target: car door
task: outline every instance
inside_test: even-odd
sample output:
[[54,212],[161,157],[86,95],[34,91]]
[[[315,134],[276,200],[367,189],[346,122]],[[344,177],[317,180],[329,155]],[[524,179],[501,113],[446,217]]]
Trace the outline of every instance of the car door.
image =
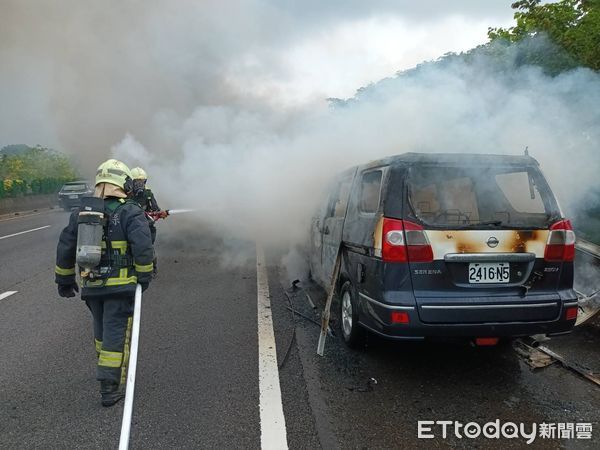
[[312,218],[310,232],[310,270],[312,278],[316,281],[321,284],[323,283],[322,264],[321,260],[322,256],[323,237],[322,230],[322,223],[323,223],[329,202],[330,195],[328,195]]
[[338,250],[342,240],[342,235],[348,204],[348,202],[356,169],[342,175],[337,181],[330,197],[325,216],[323,220],[321,231],[322,235],[322,254],[321,258],[323,282],[325,286],[329,285],[332,277]]

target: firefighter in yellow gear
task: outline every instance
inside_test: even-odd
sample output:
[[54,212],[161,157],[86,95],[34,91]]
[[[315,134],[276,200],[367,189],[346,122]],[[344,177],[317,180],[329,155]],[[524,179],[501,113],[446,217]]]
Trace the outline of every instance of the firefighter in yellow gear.
[[[122,162],[112,159],[100,165],[97,170],[94,196],[103,200],[105,221],[102,225],[101,254],[95,277],[80,269],[82,291],[81,298],[85,301],[93,316],[95,345],[97,356],[97,378],[100,382],[101,401],[103,406],[111,406],[123,398],[129,352],[129,342],[131,330],[135,290],[138,282],[145,291],[152,277],[153,265],[153,248],[149,225],[142,208],[130,198],[133,193],[133,177],[128,167]],[[80,209],[72,212],[68,224],[61,233],[57,249],[55,276],[59,295],[63,297],[74,297],[79,288],[76,278],[76,258]]]

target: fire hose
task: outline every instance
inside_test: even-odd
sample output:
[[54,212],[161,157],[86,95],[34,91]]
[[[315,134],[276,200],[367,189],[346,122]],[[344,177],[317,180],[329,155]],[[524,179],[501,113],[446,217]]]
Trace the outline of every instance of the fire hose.
[[142,289],[139,283],[136,288],[134,306],[133,322],[132,329],[129,362],[126,385],[126,391],[123,414],[121,432],[119,446],[119,450],[127,450],[129,444],[133,406],[137,360],[140,324],[141,309]]
[[171,210],[149,211],[145,212],[147,217],[155,222],[160,219],[164,219],[168,216],[173,215],[191,212],[195,211],[192,209],[169,209]]
[[[130,346],[129,365],[127,375],[126,390],[121,430],[119,446],[119,450],[127,450],[129,445],[134,398],[139,340],[141,311],[142,289],[139,283],[136,288],[134,303],[133,323],[132,326]],[[172,210],[171,212],[167,211],[160,211],[156,212],[156,220],[161,217],[163,218],[171,214],[190,212],[193,210]],[[146,213],[150,218],[152,213]]]

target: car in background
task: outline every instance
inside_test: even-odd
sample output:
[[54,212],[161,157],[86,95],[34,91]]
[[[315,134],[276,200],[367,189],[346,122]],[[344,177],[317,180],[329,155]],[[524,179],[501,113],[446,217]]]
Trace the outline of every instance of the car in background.
[[79,207],[81,203],[81,198],[85,197],[92,196],[93,192],[93,187],[86,181],[72,181],[64,184],[58,194],[58,198],[59,206],[63,208],[66,211],[70,211],[72,208]]
[[421,339],[433,337],[463,337],[481,345],[494,345],[499,339],[538,334],[556,335],[571,332],[576,320],[578,309],[577,294],[573,289],[575,238],[570,221],[565,218],[535,159],[529,156],[406,153],[348,169],[333,180],[329,192],[311,226],[310,270],[312,278],[327,289],[331,286],[338,260],[340,269],[334,286],[341,301],[339,316],[343,338],[349,346],[357,345],[367,331],[393,339]]

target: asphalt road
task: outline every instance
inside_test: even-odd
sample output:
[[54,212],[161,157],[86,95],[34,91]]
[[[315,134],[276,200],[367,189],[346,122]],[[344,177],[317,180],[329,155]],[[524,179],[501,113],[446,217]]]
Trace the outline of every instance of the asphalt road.
[[[418,440],[417,420],[500,421],[531,423],[588,422],[593,424],[592,440],[537,439],[529,448],[598,448],[600,441],[600,389],[558,364],[533,372],[509,346],[481,349],[458,343],[398,345],[372,338],[364,350],[349,351],[338,337],[328,337],[324,359],[315,355],[318,326],[307,318],[318,320],[318,312],[312,309],[304,293],[308,291],[318,310],[324,304],[325,292],[306,281],[302,290],[286,293],[288,276],[278,264],[282,255],[272,251],[267,253],[268,279],[287,444],[296,449],[375,448],[523,448],[523,439],[500,440],[444,438]],[[273,424],[261,422],[261,409],[273,406],[259,390],[259,348],[257,336],[257,269],[254,243],[235,242],[201,230],[198,225],[175,216],[160,224],[158,242],[159,274],[143,297],[140,349],[131,441],[131,448],[261,448],[261,431]],[[17,292],[0,300],[0,448],[117,448],[123,404],[110,408],[100,407],[90,315],[81,300],[58,298],[53,280],[54,255],[58,234],[67,221],[67,213],[54,211],[0,221],[0,293]],[[561,353],[592,363],[600,359],[600,325],[597,321],[577,331],[573,336],[553,340]],[[292,315],[290,307],[306,317]]]

